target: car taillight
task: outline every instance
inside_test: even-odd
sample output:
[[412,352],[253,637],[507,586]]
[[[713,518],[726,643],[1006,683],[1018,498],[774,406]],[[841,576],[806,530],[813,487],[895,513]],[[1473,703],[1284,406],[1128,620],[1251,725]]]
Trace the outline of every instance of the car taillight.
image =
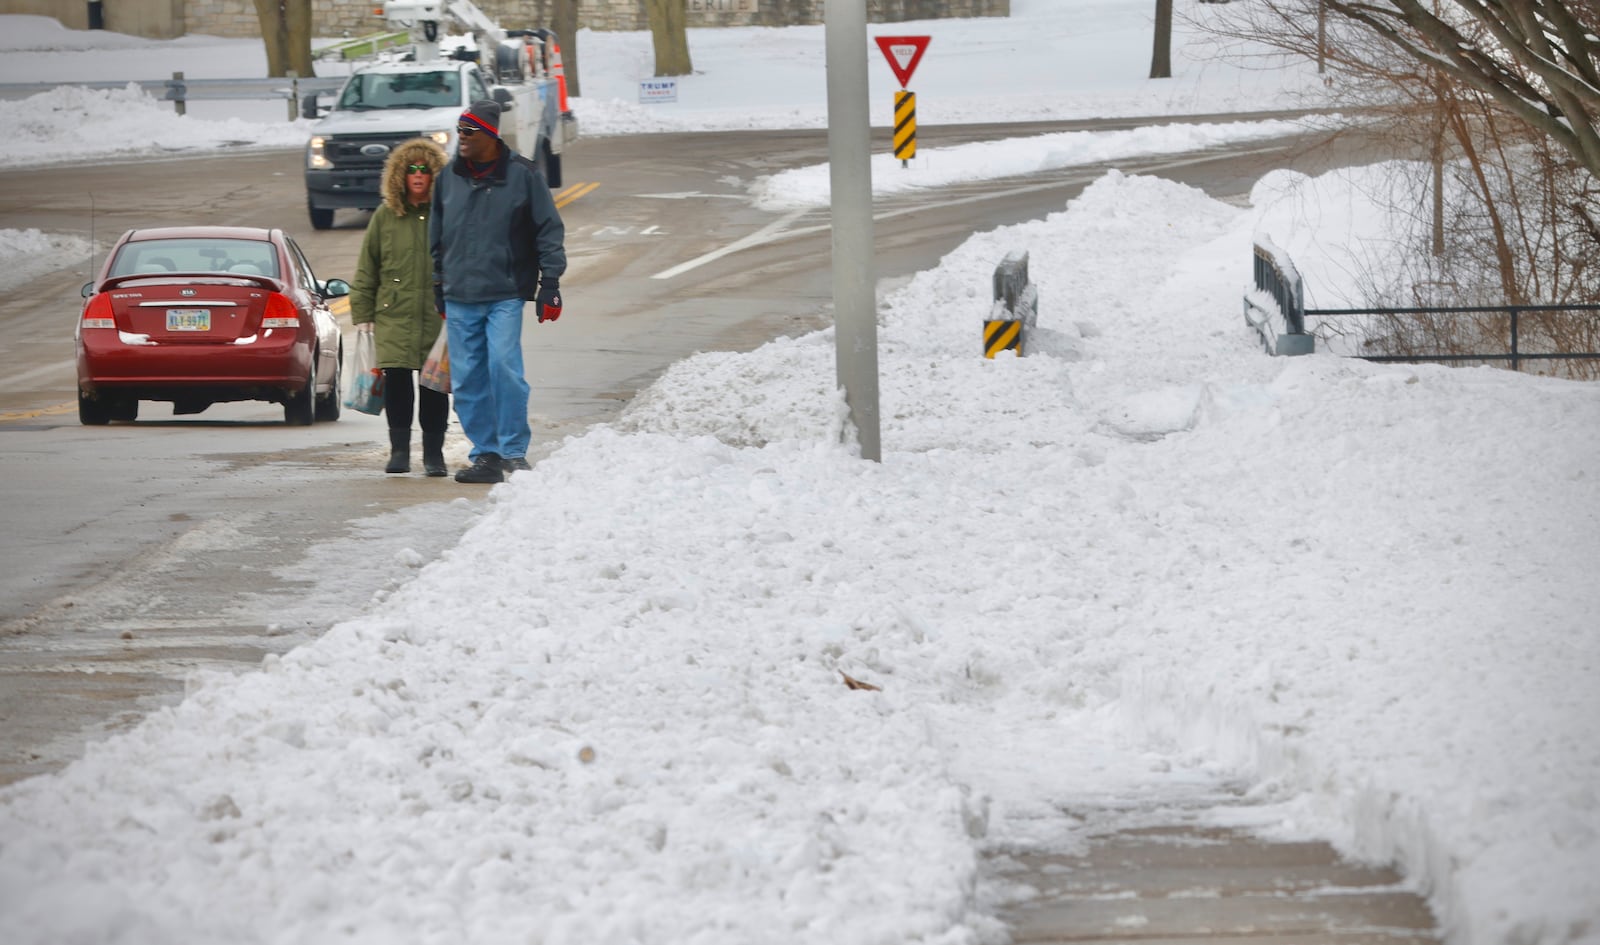
[[84,309],[81,321],[81,328],[87,328],[116,329],[112,305],[109,297],[104,294],[97,294],[88,303]]
[[298,328],[300,323],[298,314],[291,302],[281,294],[273,293],[268,297],[261,325],[262,328]]

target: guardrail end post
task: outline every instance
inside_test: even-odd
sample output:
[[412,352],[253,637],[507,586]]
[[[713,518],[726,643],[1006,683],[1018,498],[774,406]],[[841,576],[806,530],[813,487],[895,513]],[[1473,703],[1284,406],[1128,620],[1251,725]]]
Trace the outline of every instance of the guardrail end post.
[[1298,356],[1314,353],[1315,347],[1315,336],[1307,333],[1287,333],[1278,335],[1275,352],[1279,356]]
[[167,97],[174,101],[176,114],[180,116],[186,115],[186,87],[184,71],[173,71],[171,80],[167,84]]
[[287,70],[286,75],[290,82],[290,88],[288,98],[288,120],[292,122],[298,117],[299,105],[299,91],[298,74],[296,70]]
[[1036,321],[1038,302],[1037,288],[1029,281],[1028,270],[1029,254],[1025,251],[1008,253],[996,268],[993,277],[994,300],[989,313],[984,322],[984,356],[992,360],[999,351],[1012,350],[1020,357],[1025,355],[1029,345],[1029,335]]

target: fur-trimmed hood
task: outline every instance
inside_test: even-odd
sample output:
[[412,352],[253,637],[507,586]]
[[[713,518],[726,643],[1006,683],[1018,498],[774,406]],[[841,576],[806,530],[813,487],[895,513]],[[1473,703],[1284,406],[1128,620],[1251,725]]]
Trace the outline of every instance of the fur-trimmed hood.
[[409,164],[426,164],[432,168],[436,178],[449,159],[441,147],[430,139],[420,137],[405,141],[395,147],[385,162],[380,189],[385,206],[398,216],[405,216],[406,210],[405,168]]

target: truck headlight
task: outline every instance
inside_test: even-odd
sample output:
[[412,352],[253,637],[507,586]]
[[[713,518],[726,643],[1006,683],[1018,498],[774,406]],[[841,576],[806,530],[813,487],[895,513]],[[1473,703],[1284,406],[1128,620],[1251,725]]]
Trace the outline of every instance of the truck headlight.
[[325,139],[321,136],[312,136],[309,143],[307,153],[307,167],[311,169],[329,169],[332,165],[325,155]]
[[440,130],[427,133],[427,137],[442,147],[448,149],[451,142],[452,136],[451,132],[447,130]]

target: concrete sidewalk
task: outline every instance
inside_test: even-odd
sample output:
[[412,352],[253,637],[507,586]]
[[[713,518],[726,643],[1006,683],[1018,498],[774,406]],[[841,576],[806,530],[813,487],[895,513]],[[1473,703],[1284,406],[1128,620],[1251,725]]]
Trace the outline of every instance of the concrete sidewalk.
[[1237,829],[1176,822],[1169,825],[1132,827],[1092,837],[1087,852],[1076,855],[1025,854],[990,857],[991,876],[1017,892],[1001,913],[1016,943],[1034,945],[1138,942],[1147,945],[1436,945],[1442,939],[1427,903],[1392,870],[1345,862],[1326,842],[1268,842]]

